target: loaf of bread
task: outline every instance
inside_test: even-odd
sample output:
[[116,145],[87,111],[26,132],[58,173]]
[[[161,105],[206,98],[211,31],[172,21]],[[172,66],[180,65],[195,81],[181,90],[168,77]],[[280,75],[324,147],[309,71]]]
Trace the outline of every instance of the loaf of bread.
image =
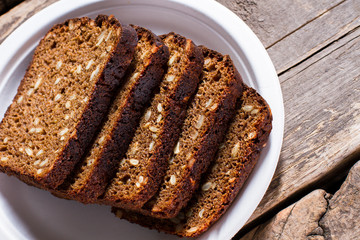
[[169,56],[168,49],[157,36],[147,29],[137,26],[133,26],[137,33],[138,41],[133,60],[125,77],[126,83],[119,91],[110,109],[108,116],[90,149],[84,158],[66,181],[53,194],[69,199],[74,199],[84,203],[89,203],[96,202],[98,197],[104,192],[106,186],[113,176],[120,159],[122,159],[131,141],[143,112],[144,108],[150,100],[153,92],[160,82],[163,76]]
[[158,37],[149,30],[139,26],[123,26],[112,16],[99,15],[94,21],[86,17],[70,19],[51,28],[37,46],[32,60],[13,100],[0,124],[0,171],[17,177],[26,183],[49,191],[57,196],[82,202],[110,205],[117,217],[154,229],[183,237],[197,237],[221,217],[233,201],[251,172],[268,140],[272,127],[272,113],[266,101],[253,89],[244,84],[230,57],[196,44],[180,34],[171,33]]
[[160,219],[142,215],[137,212],[114,208],[111,210],[119,217],[127,220],[150,228],[184,237],[194,237],[198,236],[205,231],[224,213],[236,196],[254,167],[259,157],[261,149],[266,145],[272,126],[272,117],[270,109],[265,101],[254,89],[244,86],[244,90],[238,106],[236,115],[228,130],[224,141],[219,149],[215,160],[209,168],[202,178],[200,186],[186,207],[184,207],[176,217],[169,219]]
[[141,120],[138,128],[125,156],[121,161],[115,177],[108,186],[103,197],[99,202],[104,204],[132,209],[138,209],[155,194],[161,182],[172,150],[179,136],[181,128],[185,115],[187,106],[191,97],[194,93],[197,87],[203,63],[203,57],[201,51],[192,41],[174,33],[169,34],[161,37],[164,43],[169,48],[170,56],[168,63],[168,69],[160,85],[160,90],[154,97]]
[[69,20],[62,24],[55,25],[40,42],[36,49],[32,60],[13,100],[0,125],[0,170],[10,175],[14,175],[25,182],[46,189],[53,189],[62,184],[82,155],[106,113],[115,90],[122,82],[122,78],[131,61],[137,41],[136,33],[134,29],[122,26],[115,18],[101,15],[94,20],[84,17]]
[[182,130],[181,136],[175,147],[166,172],[164,180],[159,192],[148,202],[144,205],[140,212],[143,214],[161,218],[174,218],[190,199],[193,193],[198,186],[201,174],[205,171],[215,156],[216,151],[223,138],[228,127],[229,121],[235,112],[236,102],[240,96],[242,91],[242,80],[228,55],[224,56],[217,52],[209,49],[205,47],[201,47],[204,57],[204,64],[200,84],[195,96],[187,112],[187,115]]

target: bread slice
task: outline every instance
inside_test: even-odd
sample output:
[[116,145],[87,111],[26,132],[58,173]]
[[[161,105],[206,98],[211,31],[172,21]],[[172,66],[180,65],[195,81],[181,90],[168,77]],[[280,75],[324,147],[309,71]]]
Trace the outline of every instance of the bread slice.
[[196,94],[187,112],[187,116],[183,126],[181,136],[175,147],[166,172],[164,181],[158,193],[148,202],[141,208],[141,213],[155,217],[162,218],[174,218],[190,199],[192,195],[199,183],[201,175],[207,168],[215,156],[218,146],[222,141],[228,126],[230,120],[235,112],[236,102],[241,95],[242,89],[242,80],[228,55],[224,56],[217,52],[209,49],[205,47],[201,47],[204,57],[204,65],[200,84]]
[[13,100],[0,125],[0,170],[10,175],[14,175],[29,184],[44,188],[54,189],[62,183],[80,158],[93,136],[107,110],[114,91],[121,82],[126,69],[131,61],[137,41],[135,30],[129,27],[124,27],[113,17],[101,15],[94,20],[84,17],[69,20],[62,24],[55,25],[40,42],[36,49],[32,60]]
[[162,180],[171,153],[179,136],[189,100],[194,93],[197,87],[203,63],[203,57],[201,51],[192,41],[174,33],[170,33],[161,37],[164,43],[168,46],[170,53],[167,72],[160,86],[160,90],[154,97],[141,120],[140,124],[130,145],[125,157],[121,160],[116,176],[111,182],[107,188],[104,195],[99,202],[105,204],[132,209],[138,209],[155,194]]
[[138,43],[135,51],[134,58],[125,77],[126,83],[118,93],[110,109],[108,116],[90,149],[77,168],[59,189],[52,194],[70,199],[75,199],[84,203],[88,203],[95,202],[99,196],[103,193],[107,184],[113,176],[119,161],[123,158],[128,146],[131,141],[137,127],[144,108],[150,100],[153,92],[160,82],[166,69],[166,64],[169,57],[169,53],[168,49],[157,36],[147,29],[137,26],[133,26],[137,33],[138,37]]
[[209,168],[202,178],[200,188],[198,189],[189,203],[175,218],[167,219],[159,219],[146,216],[137,213],[116,208],[111,209],[117,216],[153,229],[185,237],[194,237],[198,236],[209,228],[224,213],[236,196],[254,167],[259,157],[261,149],[266,145],[272,126],[272,117],[270,109],[265,100],[253,89],[245,86],[236,115],[226,135],[224,143],[219,148],[216,159]]

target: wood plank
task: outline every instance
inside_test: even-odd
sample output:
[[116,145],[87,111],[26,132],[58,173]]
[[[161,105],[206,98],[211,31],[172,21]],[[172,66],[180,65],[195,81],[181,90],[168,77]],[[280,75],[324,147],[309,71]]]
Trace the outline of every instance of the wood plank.
[[319,0],[315,1],[311,0],[298,0],[294,1],[286,0],[268,0],[264,1],[254,0],[237,1],[221,0],[216,0],[231,10],[244,20],[260,39],[266,48],[270,47],[285,37],[291,34],[303,26],[322,15],[330,9],[344,1],[342,0],[335,0],[331,1],[327,0]]
[[[354,16],[354,12],[348,12],[351,1],[356,4],[355,0],[339,1],[329,1],[325,0],[315,1],[306,0],[302,1],[279,0],[259,1],[232,1],[218,0],[243,18],[247,24],[251,27],[265,45],[279,70],[286,69],[291,69],[280,76],[284,96],[286,119],[284,143],[279,165],[268,192],[248,223],[249,226],[264,215],[282,204],[292,197],[307,191],[315,183],[326,177],[326,172],[333,172],[348,161],[352,161],[352,156],[359,153],[360,140],[358,134],[360,126],[359,112],[360,78],[358,69],[359,63],[359,28],[357,24],[358,19],[351,21]],[[0,17],[0,43],[20,24],[35,13],[56,0],[28,0],[4,15]],[[327,34],[331,34],[321,38],[320,21],[328,23],[331,29]],[[294,58],[286,52],[288,47],[294,54]],[[297,54],[295,46],[303,46]],[[345,25],[338,24],[345,19]],[[312,44],[306,43],[310,38]],[[341,8],[345,13],[341,15]]]
[[341,175],[344,166],[351,164],[356,161],[360,154],[360,74],[359,70],[360,62],[360,26],[356,29],[311,58],[287,72],[280,77],[286,111],[284,141],[279,163],[276,172],[268,190],[263,199],[243,230],[246,231],[268,213],[277,208],[283,207],[286,201],[314,189],[318,182],[331,179],[337,175]]
[[240,239],[243,240],[251,240],[274,239],[280,240],[291,239],[323,240],[328,239],[358,239],[360,232],[358,221],[360,213],[360,201],[358,201],[360,194],[360,160],[351,169],[346,179],[333,196],[322,189],[315,190],[304,197],[295,203],[276,214],[272,219],[263,224],[257,226]]
[[328,200],[331,194],[327,194],[324,190],[315,190],[297,202],[286,208],[277,214],[277,215],[267,222],[258,226],[239,240],[257,240],[270,239],[283,240],[292,239],[321,240],[325,240],[322,235],[323,231],[319,223],[319,221],[326,212],[328,207]]
[[57,1],[58,0],[27,0],[15,7],[5,14],[0,17],[0,43],[12,32],[26,20],[42,9],[51,4]]
[[[252,29],[258,36],[268,50],[268,52],[279,74],[285,71],[318,51],[337,39],[341,36],[357,27],[360,21],[360,2],[355,0],[335,1],[320,1],[319,5],[313,1],[287,1],[289,0],[277,1],[251,2],[251,4],[247,1],[243,2],[231,1],[220,1],[221,3],[228,7],[240,16]],[[316,24],[311,23],[316,20]]]
[[298,63],[302,61],[354,29],[360,26],[360,1],[350,0],[342,2],[302,27],[292,34],[284,38],[269,48],[268,52],[279,74],[280,74]]
[[325,239],[358,239],[360,234],[360,227],[358,223],[360,212],[360,161],[359,161],[351,169],[349,174],[344,183],[341,187],[334,195],[329,202],[329,206],[326,213],[321,219],[319,223],[324,231],[324,235]]

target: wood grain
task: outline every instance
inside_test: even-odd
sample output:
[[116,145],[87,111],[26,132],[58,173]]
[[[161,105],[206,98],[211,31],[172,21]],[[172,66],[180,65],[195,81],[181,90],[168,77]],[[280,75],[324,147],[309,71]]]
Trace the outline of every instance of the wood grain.
[[267,49],[270,56],[277,70],[278,74],[280,74],[323,48],[340,37],[358,26],[360,19],[360,2],[355,0],[342,1],[313,1],[309,0],[303,1],[276,0],[262,1],[235,1],[217,0],[234,12],[246,22],[257,35]]
[[0,44],[2,43],[5,38],[19,26],[26,20],[42,9],[57,1],[58,0],[27,0],[15,7],[5,14],[0,17]]
[[328,207],[328,198],[331,196],[323,190],[315,190],[297,202],[286,208],[280,212],[273,218],[267,222],[258,226],[245,235],[241,240],[263,240],[267,239],[286,240],[290,239],[293,240],[326,240],[322,235],[323,231],[319,225],[319,221],[326,212]]
[[335,176],[330,174],[342,174],[343,166],[347,164],[347,161],[354,162],[360,151],[360,74],[359,70],[360,58],[360,27],[348,34],[330,46],[284,74],[280,78],[286,112],[284,141],[278,166],[276,172],[268,190],[260,204],[249,221],[248,225],[278,206],[284,203],[287,199],[306,192],[315,187],[317,182],[324,178],[328,179]]
[[268,0],[264,1],[256,0],[216,0],[231,10],[244,20],[260,39],[266,48],[268,48],[280,41],[285,37],[295,32],[303,26],[322,15],[330,9],[344,1],[342,0],[335,0],[331,1],[327,0],[319,0],[315,1],[311,0]]
[[259,240],[268,239],[287,240],[285,239],[300,240],[304,239],[311,240],[348,239],[357,239],[360,233],[360,229],[358,224],[358,220],[360,213],[360,201],[358,201],[360,194],[360,160],[351,169],[345,181],[333,196],[322,189],[315,190],[304,197],[295,203],[281,211],[274,217],[263,224],[259,225],[246,234],[241,240]]
[[[344,174],[343,170],[358,158],[360,154],[360,46],[360,2],[355,0],[336,0],[332,1],[324,0],[315,1],[311,0],[275,0],[261,1],[249,0],[240,1],[217,0],[228,7],[244,20],[258,36],[267,49],[279,74],[285,105],[285,130],[283,146],[277,170],[270,186],[264,198],[243,230],[248,230],[255,224],[262,221],[265,216],[287,206],[289,201],[299,198],[312,190],[317,188],[319,183]],[[0,17],[0,43],[25,20],[46,6],[56,1],[34,0],[28,0],[4,15]]]
[[330,44],[356,28],[360,25],[360,1],[354,0],[349,0],[342,2],[325,12],[297,30],[293,33],[285,37],[280,41],[268,48],[268,52],[279,74],[289,69],[322,49],[327,47]]

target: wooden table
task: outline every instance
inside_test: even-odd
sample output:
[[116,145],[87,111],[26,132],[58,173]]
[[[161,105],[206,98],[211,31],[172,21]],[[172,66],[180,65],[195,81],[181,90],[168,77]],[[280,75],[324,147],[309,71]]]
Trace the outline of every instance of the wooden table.
[[[260,39],[266,48],[276,68],[282,88],[285,108],[285,126],[284,141],[278,166],[269,188],[262,201],[246,225],[236,237],[237,238],[258,224],[263,222],[279,211],[313,190],[318,188],[331,189],[339,184],[346,175],[348,170],[360,157],[360,0],[303,0],[299,1],[287,0],[269,0],[265,1],[247,0],[243,1],[227,0],[218,0],[233,11],[248,24]],[[0,43],[19,25],[34,14],[56,0],[27,0],[0,17]]]

